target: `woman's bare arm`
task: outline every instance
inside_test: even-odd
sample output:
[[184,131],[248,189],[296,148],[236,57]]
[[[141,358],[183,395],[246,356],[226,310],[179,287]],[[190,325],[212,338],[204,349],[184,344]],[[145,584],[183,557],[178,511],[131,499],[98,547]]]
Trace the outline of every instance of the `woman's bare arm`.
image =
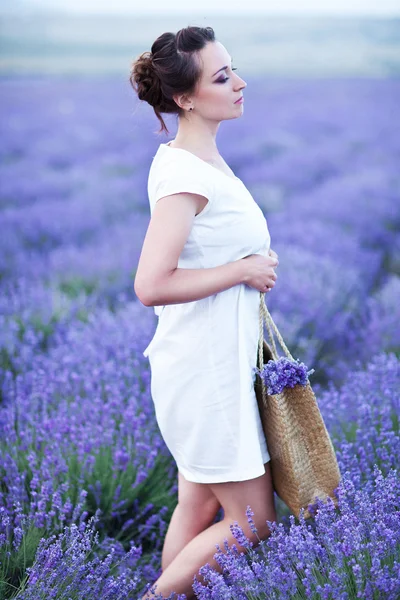
[[178,193],[160,199],[155,205],[143,245],[134,284],[136,294],[141,302],[147,306],[155,306],[189,302],[205,298],[214,294],[228,289],[240,283],[245,282],[246,276],[243,262],[239,260],[213,268],[187,269],[177,267],[179,257],[188,237],[196,214],[199,208],[204,206],[204,197],[196,194],[188,193]]
[[147,306],[154,306],[189,302],[201,299],[230,288],[242,282],[242,273],[243,269],[239,262],[241,261],[235,261],[230,263],[216,267],[195,269],[176,268],[172,273],[164,279],[162,285],[155,286],[153,294],[145,298],[145,302],[140,296],[139,299]]

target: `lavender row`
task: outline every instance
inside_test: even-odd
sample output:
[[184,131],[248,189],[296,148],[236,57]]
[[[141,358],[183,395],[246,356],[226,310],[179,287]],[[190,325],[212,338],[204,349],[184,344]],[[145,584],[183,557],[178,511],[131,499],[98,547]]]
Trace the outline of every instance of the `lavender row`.
[[[134,388],[131,400],[126,397],[131,386],[137,385],[132,354],[130,361],[118,327],[121,343],[110,340],[115,360],[125,359],[126,365],[117,381],[107,345],[103,343],[100,352],[105,369],[100,374],[92,363],[95,353],[86,352],[81,367],[72,341],[72,356],[66,362],[62,349],[19,383],[12,414],[2,412],[2,427],[7,427],[10,445],[1,458],[8,468],[7,493],[2,494],[0,536],[2,543],[2,565],[7,555],[10,565],[18,565],[18,553],[25,542],[31,550],[28,570],[18,598],[37,599],[45,592],[54,597],[93,598],[100,593],[106,598],[117,591],[120,598],[128,598],[131,591],[141,589],[157,575],[161,540],[166,528],[168,507],[167,492],[174,493],[172,462],[169,474],[165,464],[162,485],[158,484],[153,471],[156,454],[165,455],[162,443],[155,429],[146,389],[142,395]],[[372,359],[365,370],[350,371],[343,387],[326,390],[320,397],[321,410],[333,439],[343,479],[337,491],[340,504],[317,502],[313,508],[314,517],[308,521],[290,516],[271,526],[273,534],[255,551],[238,523],[232,523],[238,550],[216,551],[223,571],[219,574],[206,566],[201,570],[209,586],[194,583],[198,598],[245,598],[250,591],[255,597],[290,598],[314,593],[323,598],[383,597],[394,600],[400,589],[398,558],[400,523],[398,518],[400,437],[399,419],[400,360],[393,354],[380,353]],[[153,495],[166,502],[162,507],[149,504],[140,508],[136,498],[146,499],[145,488],[141,488],[140,478],[133,483],[132,465],[138,466],[138,458],[142,465],[142,482],[151,481]],[[87,368],[94,369],[91,387],[90,418],[83,400],[87,393]],[[143,540],[153,543],[153,561],[144,561]],[[75,343],[81,344],[85,338],[100,342],[94,331],[75,335]],[[97,458],[107,446],[110,454],[99,469]],[[52,387],[43,389],[43,368],[50,369],[48,380]],[[107,324],[100,322],[96,330],[111,334]],[[101,403],[96,401],[95,385],[104,392]],[[92,549],[94,553],[93,563],[83,561]],[[70,396],[81,399],[80,411]],[[65,416],[71,403],[74,418]],[[249,509],[242,518],[251,517],[251,502],[249,498]],[[23,398],[22,390],[28,390],[29,401]],[[129,445],[132,429],[136,443]],[[76,459],[71,473],[71,459],[74,455]],[[64,386],[65,401],[59,390]],[[30,480],[30,495],[25,487]],[[135,409],[139,403],[141,408],[139,415]],[[118,561],[118,569],[109,570]]]

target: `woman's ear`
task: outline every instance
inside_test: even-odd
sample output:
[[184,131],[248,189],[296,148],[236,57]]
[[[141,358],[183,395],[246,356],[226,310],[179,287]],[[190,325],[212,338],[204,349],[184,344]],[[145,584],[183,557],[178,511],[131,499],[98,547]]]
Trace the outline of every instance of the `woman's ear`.
[[174,94],[173,99],[175,102],[179,107],[180,108],[184,110],[188,110],[191,104],[191,100],[187,95],[183,94],[178,94],[180,95],[175,95]]

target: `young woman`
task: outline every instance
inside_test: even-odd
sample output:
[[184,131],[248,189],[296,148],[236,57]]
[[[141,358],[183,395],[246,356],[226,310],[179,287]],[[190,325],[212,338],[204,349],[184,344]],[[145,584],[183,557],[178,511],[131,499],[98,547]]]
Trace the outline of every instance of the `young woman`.
[[[207,562],[220,571],[214,557],[217,543],[224,549],[224,538],[238,546],[229,526],[236,520],[256,546],[258,541],[247,523],[246,506],[251,506],[260,539],[265,539],[270,533],[266,520],[276,520],[268,450],[257,407],[253,369],[257,364],[260,292],[268,292],[275,286],[278,257],[270,248],[270,235],[263,213],[243,183],[231,170],[218,152],[216,136],[221,121],[239,118],[243,113],[243,90],[247,84],[235,71],[226,48],[216,39],[212,28],[191,26],[174,33],[164,33],[133,63],[130,81],[139,98],[152,106],[162,126],[160,131],[168,132],[160,113],[177,113],[179,124],[175,140],[160,145],[150,167],[148,184],[151,218],[144,242],[135,280],[135,292],[144,306],[152,306],[159,318],[155,335],[143,354],[149,357],[151,369],[151,390],[158,424],[166,444],[177,463],[179,484],[178,501],[167,532],[162,555],[162,574],[156,582],[156,592],[166,597],[174,591],[194,598],[193,578],[203,581],[197,570]],[[221,505],[224,512],[223,521],[214,522]]]

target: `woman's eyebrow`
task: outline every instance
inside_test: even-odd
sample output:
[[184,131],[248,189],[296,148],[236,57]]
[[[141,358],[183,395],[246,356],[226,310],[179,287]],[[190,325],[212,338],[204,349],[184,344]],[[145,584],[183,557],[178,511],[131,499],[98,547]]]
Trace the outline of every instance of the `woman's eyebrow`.
[[[221,71],[222,71],[228,68],[228,65],[227,65],[223,67],[213,74],[212,77],[213,77],[218,73]],[[231,62],[233,62],[233,58],[231,56]]]

